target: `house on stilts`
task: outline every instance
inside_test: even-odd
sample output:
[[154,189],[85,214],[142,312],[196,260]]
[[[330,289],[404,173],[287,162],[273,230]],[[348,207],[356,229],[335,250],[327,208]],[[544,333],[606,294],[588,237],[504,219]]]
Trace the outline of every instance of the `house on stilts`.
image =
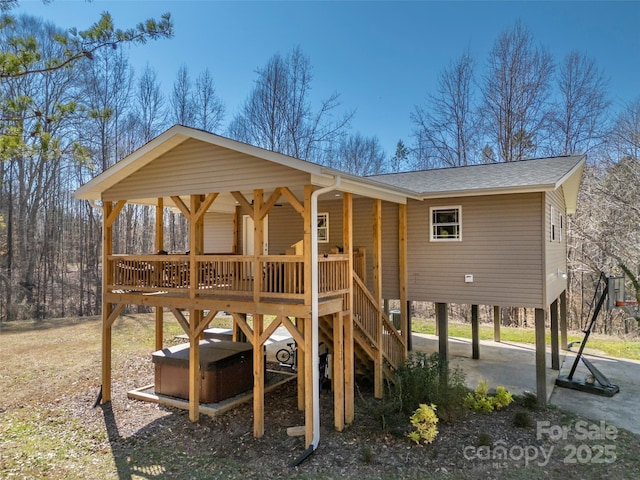
[[[190,420],[197,421],[200,413],[200,338],[218,311],[231,313],[235,340],[245,340],[252,345],[254,436],[264,434],[265,343],[278,327],[285,327],[296,342],[299,354],[298,407],[304,411],[306,447],[313,446],[319,428],[318,345],[322,341],[332,353],[332,382],[335,428],[341,430],[354,419],[355,369],[371,372],[376,397],[382,397],[384,380],[408,355],[411,301],[435,302],[441,356],[447,357],[447,303],[472,305],[472,325],[478,323],[478,305],[492,305],[497,327],[501,307],[535,308],[537,397],[546,403],[546,324],[551,326],[551,367],[559,370],[559,348],[566,348],[567,216],[575,211],[585,156],[570,156],[364,177],[356,176],[187,127],[175,125],[78,189],[74,195],[102,208],[103,235],[102,402],[111,401],[112,325],[126,305],[143,305],[156,308],[156,348],[163,349],[163,317],[171,311],[188,336],[188,404]],[[126,203],[156,206],[155,231],[143,232],[155,237],[155,250],[130,256],[114,251],[113,226]],[[163,215],[166,208],[181,212],[189,223],[189,252],[157,254],[165,249]],[[386,299],[400,300],[400,323],[394,325],[384,307]],[[478,333],[474,327],[473,356],[478,358]],[[266,326],[264,316],[275,319]]]

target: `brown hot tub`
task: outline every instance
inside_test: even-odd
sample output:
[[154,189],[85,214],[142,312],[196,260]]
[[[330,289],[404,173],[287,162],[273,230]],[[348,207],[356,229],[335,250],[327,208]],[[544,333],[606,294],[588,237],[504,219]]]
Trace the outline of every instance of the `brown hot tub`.
[[[253,385],[253,356],[251,344],[226,341],[215,339],[200,340],[200,362],[201,378],[200,403],[215,403],[234,396],[251,389]],[[155,393],[185,399],[189,399],[189,361],[190,345],[186,343],[157,351],[152,354],[152,359],[155,366]]]

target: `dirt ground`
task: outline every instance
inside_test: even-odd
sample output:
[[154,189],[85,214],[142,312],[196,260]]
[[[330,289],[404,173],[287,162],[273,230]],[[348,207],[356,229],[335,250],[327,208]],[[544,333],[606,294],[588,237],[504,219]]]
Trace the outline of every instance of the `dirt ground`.
[[[99,388],[100,358],[99,322],[71,318],[56,325],[0,329],[0,478],[237,479],[255,478],[398,479],[435,478],[483,479],[524,478],[638,479],[640,461],[637,456],[640,437],[550,408],[527,409],[519,404],[488,415],[472,413],[453,423],[439,423],[439,434],[432,445],[416,446],[406,438],[407,429],[383,430],[379,421],[372,419],[375,404],[369,386],[362,380],[358,385],[355,422],[340,433],[334,430],[331,392],[324,389],[321,395],[321,439],[317,450],[297,467],[288,466],[304,451],[304,437],[287,437],[286,428],[303,424],[303,413],[297,410],[295,382],[290,382],[266,395],[265,436],[254,439],[251,401],[215,418],[203,416],[198,423],[191,423],[185,411],[127,399],[127,391],[153,382],[153,366],[150,360],[154,324],[142,315],[116,321],[114,332],[113,402],[92,409]],[[528,417],[529,427],[515,427],[515,415]]]

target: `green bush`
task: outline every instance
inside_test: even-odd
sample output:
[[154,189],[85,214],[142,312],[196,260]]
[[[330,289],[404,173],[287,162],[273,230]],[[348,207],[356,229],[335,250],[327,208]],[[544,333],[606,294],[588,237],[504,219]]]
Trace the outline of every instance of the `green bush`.
[[418,444],[422,442],[426,444],[432,443],[435,439],[438,433],[437,426],[438,418],[435,412],[437,407],[434,405],[420,404],[419,408],[415,410],[414,414],[410,418],[411,425],[415,428],[408,435],[409,438]]
[[488,389],[486,381],[482,380],[479,383],[474,393],[468,393],[464,401],[464,406],[467,408],[476,412],[485,413],[490,413],[495,410],[499,410],[509,405],[513,400],[513,395],[502,386],[497,387],[496,394],[491,396],[488,393]]

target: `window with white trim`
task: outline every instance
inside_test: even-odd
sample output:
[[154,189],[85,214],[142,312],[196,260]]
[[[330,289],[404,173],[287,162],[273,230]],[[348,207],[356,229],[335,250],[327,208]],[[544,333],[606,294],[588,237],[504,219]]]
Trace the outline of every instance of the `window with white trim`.
[[552,242],[556,240],[556,232],[557,228],[556,221],[555,210],[553,206],[551,206],[550,209],[550,241],[553,241]]
[[461,220],[461,206],[447,206],[443,207],[430,207],[430,241],[461,241],[462,237]]
[[318,243],[329,243],[329,212],[317,213],[317,233]]

